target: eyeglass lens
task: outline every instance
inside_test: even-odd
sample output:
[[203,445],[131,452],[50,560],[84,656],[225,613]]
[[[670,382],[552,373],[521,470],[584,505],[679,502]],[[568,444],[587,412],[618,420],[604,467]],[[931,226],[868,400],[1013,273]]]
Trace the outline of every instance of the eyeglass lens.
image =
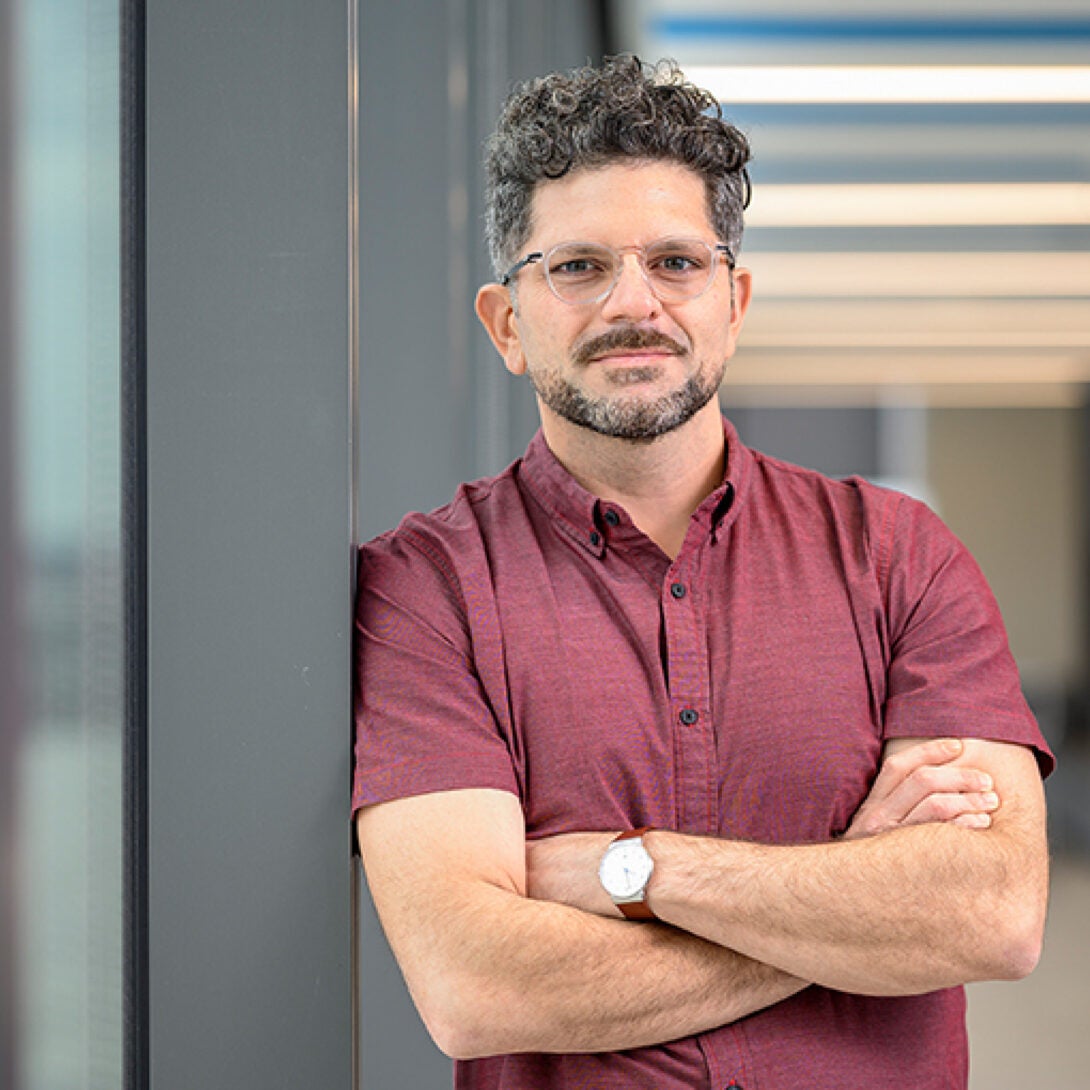
[[[677,301],[695,298],[708,289],[715,274],[719,251],[701,239],[662,239],[639,252],[641,266],[652,289],[662,301]],[[622,255],[608,247],[597,243],[575,242],[559,244],[544,256],[544,270],[551,288],[561,300],[572,303],[593,302],[605,297],[619,280],[623,262]]]

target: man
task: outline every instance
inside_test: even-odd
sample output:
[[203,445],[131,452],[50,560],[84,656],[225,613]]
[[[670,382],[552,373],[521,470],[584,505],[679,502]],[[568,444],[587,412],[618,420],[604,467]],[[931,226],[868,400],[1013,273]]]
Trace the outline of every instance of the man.
[[997,609],[973,561],[926,507],[858,480],[839,483],[748,450],[719,412],[716,395],[751,298],[751,273],[736,265],[746,187],[746,140],[676,70],[618,57],[601,67],[531,82],[512,94],[489,146],[489,238],[499,282],[481,288],[476,309],[509,370],[533,382],[542,425],[525,456],[497,478],[464,486],[446,509],[416,516],[361,550],[355,802],[360,846],[378,912],[422,1016],[440,1047],[457,1058],[456,1083],[471,1088],[602,1087],[965,1087],[967,1078],[963,982],[1024,976],[1038,959],[1046,903],[1047,856],[1041,775],[1053,761],[1023,701]]

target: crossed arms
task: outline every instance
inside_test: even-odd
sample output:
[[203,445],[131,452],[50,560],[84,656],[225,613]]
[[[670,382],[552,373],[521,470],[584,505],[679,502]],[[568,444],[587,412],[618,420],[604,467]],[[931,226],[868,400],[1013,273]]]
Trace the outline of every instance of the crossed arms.
[[656,863],[648,900],[662,924],[635,924],[622,919],[597,882],[597,862],[617,830],[564,835],[527,843],[518,799],[493,789],[443,792],[374,805],[358,816],[359,841],[376,908],[425,1024],[442,1050],[458,1058],[528,1051],[561,1052],[610,1051],[655,1044],[721,1026],[789,997],[811,984],[877,996],[918,993],[979,979],[1021,977],[1032,969],[1039,955],[1047,897],[1047,855],[1043,793],[1034,755],[1024,747],[979,740],[901,740],[887,744],[880,775],[843,838],[824,845],[770,846],[655,831],[645,841]]

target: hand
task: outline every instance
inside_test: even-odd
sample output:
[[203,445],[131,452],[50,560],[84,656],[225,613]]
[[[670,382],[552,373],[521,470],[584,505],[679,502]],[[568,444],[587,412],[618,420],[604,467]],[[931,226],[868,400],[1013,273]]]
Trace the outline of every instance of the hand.
[[559,903],[607,917],[621,917],[620,913],[602,887],[598,877],[599,864],[604,853],[617,833],[594,833],[562,834],[526,842],[527,894],[532,899]]
[[989,828],[992,814],[1000,805],[991,778],[987,773],[955,763],[965,748],[959,739],[934,739],[892,749],[884,759],[870,793],[858,810],[844,835],[845,840],[878,834],[900,826],[937,822],[945,822],[972,829]]

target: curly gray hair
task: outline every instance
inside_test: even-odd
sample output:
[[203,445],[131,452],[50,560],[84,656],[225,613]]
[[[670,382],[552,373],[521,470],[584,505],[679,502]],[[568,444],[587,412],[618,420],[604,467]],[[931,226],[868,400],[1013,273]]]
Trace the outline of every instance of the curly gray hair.
[[663,61],[651,67],[630,54],[607,58],[600,68],[589,67],[530,80],[516,87],[506,102],[485,149],[486,191],[486,237],[496,277],[515,261],[531,230],[531,202],[536,185],[578,168],[603,166],[620,159],[673,160],[691,168],[704,178],[710,220],[719,238],[737,255],[743,230],[742,214],[750,199],[747,165],[751,153],[745,135],[724,119],[716,97],[686,81],[674,61]]

